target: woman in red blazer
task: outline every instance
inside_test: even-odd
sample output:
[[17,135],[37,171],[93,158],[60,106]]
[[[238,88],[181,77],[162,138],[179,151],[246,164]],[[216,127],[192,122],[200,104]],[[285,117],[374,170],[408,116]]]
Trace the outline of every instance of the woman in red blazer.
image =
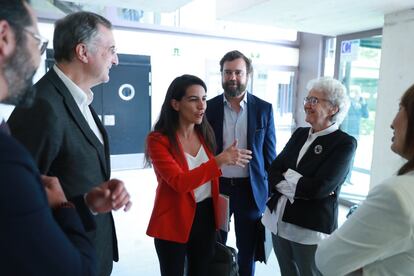
[[218,184],[218,178],[221,174],[220,167],[224,165],[236,165],[243,166],[247,164],[251,158],[251,151],[237,148],[237,141],[230,147],[214,158],[213,153],[215,148],[213,132],[204,115],[206,108],[206,86],[202,80],[195,76],[189,75],[183,75],[175,79],[169,86],[161,111],[160,116],[154,127],[154,131],[147,136],[146,160],[152,162],[158,183],[153,210],[146,234],[153,237],[160,264],[161,275],[183,275],[185,256],[188,262],[188,275],[206,275],[208,271],[208,266],[214,254],[215,234],[217,229],[218,217],[217,203],[219,191]]

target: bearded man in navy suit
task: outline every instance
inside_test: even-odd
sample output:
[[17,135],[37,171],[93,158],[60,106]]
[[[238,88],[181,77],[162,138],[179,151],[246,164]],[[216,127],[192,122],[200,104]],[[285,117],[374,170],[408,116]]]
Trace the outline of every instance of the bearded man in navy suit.
[[[252,68],[251,60],[240,52],[235,50],[224,55],[220,62],[220,68],[224,93],[208,101],[206,113],[209,122],[213,128],[216,136],[217,154],[229,146],[234,140],[238,140],[238,146],[252,151],[252,159],[247,167],[241,168],[234,166],[226,166],[222,168],[223,175],[220,179],[220,192],[229,196],[230,200],[230,214],[234,214],[234,218],[238,258],[239,272],[241,276],[254,275],[255,268],[254,257],[256,242],[257,224],[264,210],[266,201],[269,195],[267,177],[267,170],[276,156],[275,147],[275,130],[272,105],[251,94],[246,90],[249,77],[251,76]],[[222,231],[222,237],[225,243],[228,235]]]

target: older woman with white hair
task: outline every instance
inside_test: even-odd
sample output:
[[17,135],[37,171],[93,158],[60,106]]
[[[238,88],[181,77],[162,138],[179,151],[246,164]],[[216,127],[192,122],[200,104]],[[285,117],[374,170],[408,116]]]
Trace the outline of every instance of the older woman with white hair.
[[309,81],[307,86],[308,94],[304,101],[304,108],[306,115],[306,120],[311,127],[300,127],[295,131],[283,150],[272,163],[269,169],[269,189],[273,194],[268,201],[264,217],[261,222],[273,232],[273,244],[282,275],[320,275],[316,267],[314,259],[317,244],[337,228],[338,204],[338,198],[341,186],[345,179],[350,167],[350,162],[357,146],[356,139],[338,129],[349,108],[349,100],[344,86],[338,81],[332,78],[325,77]]

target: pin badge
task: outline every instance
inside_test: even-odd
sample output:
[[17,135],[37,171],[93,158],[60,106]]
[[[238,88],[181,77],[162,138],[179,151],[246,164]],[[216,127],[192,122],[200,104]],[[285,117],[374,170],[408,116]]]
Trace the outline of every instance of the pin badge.
[[314,148],[314,153],[317,154],[321,154],[323,150],[322,146],[320,145],[316,145]]

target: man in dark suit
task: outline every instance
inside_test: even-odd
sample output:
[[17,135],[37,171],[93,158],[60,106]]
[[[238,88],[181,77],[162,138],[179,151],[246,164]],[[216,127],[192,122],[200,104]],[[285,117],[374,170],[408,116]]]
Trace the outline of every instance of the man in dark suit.
[[[254,275],[255,266],[254,257],[256,242],[257,223],[263,213],[268,196],[267,169],[276,156],[275,147],[275,131],[272,105],[248,93],[246,89],[248,80],[252,72],[251,60],[238,51],[232,51],[223,56],[220,62],[220,68],[222,75],[222,85],[225,93],[207,101],[206,115],[215,132],[218,153],[229,146],[236,139],[240,148],[246,148],[252,151],[252,159],[247,167],[241,168],[233,166],[227,166],[222,168],[223,175],[220,179],[220,192],[230,196],[230,213],[234,214],[236,238],[238,250],[238,262],[240,275]],[[222,232],[223,240],[227,240],[227,234]]]
[[[39,64],[41,52],[45,49],[48,42],[39,35],[36,18],[27,1],[21,0],[6,1],[0,0],[0,163],[0,182],[1,186],[0,201],[0,215],[2,222],[0,229],[0,266],[2,275],[96,275],[96,255],[92,244],[86,236],[85,230],[73,204],[68,202],[56,177],[40,176],[37,168],[30,155],[25,148],[9,135],[7,125],[4,121],[4,103],[11,104],[22,104],[29,103],[33,95],[31,88],[31,79]],[[82,196],[76,200],[82,202]],[[84,219],[91,219],[85,216]]]
[[[79,12],[71,14],[56,22],[53,42],[56,64],[39,81],[35,86],[37,93],[33,106],[29,108],[15,108],[8,122],[13,135],[27,147],[34,157],[41,173],[58,177],[61,183],[66,196],[70,197],[88,192],[100,183],[105,182],[109,191],[117,190],[119,186],[115,180],[107,182],[110,178],[110,166],[108,140],[106,132],[98,117],[90,105],[94,96],[89,88],[109,80],[109,69],[118,63],[111,23],[106,19],[96,14],[88,12]],[[112,213],[101,213],[115,206],[98,206],[91,204],[91,194],[87,193],[85,199],[91,211],[98,213],[94,216],[96,224],[96,230],[88,233],[94,244],[98,255],[98,269],[99,275],[111,275],[113,260],[118,261],[117,241]],[[126,190],[122,193],[127,196]]]

